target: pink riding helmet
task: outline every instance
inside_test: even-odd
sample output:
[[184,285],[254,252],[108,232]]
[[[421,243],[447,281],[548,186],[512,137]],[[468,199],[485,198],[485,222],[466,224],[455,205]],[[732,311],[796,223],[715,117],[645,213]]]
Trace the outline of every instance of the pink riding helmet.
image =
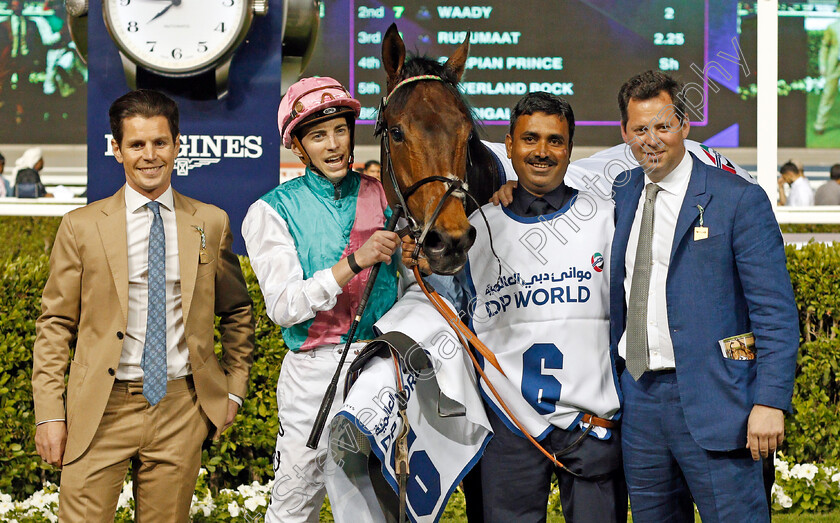
[[335,79],[328,77],[313,77],[301,79],[291,86],[281,101],[278,112],[278,125],[285,148],[290,149],[292,144],[292,133],[301,122],[312,123],[333,118],[339,115],[352,111],[355,117],[359,117],[361,106],[359,101],[351,97],[348,91]]

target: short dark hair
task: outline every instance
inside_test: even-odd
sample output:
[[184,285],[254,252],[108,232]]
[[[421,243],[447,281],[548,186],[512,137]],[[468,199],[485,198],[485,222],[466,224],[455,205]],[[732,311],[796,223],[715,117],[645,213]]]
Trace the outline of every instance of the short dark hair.
[[381,165],[379,161],[375,160],[371,159],[373,160],[368,160],[364,165],[364,170],[368,170],[371,166],[375,165],[380,167],[381,169]]
[[621,125],[623,129],[626,125],[628,120],[627,108],[630,100],[634,99],[642,101],[657,97],[663,91],[669,94],[677,116],[680,122],[684,122],[686,115],[686,109],[685,100],[680,96],[683,86],[681,82],[662,72],[653,70],[648,70],[629,79],[621,87],[618,94],[618,101],[621,117]]
[[5,163],[5,158],[1,152],[0,155],[0,162]]
[[568,101],[559,96],[544,92],[532,92],[527,94],[518,101],[512,110],[510,122],[509,134],[513,136],[516,123],[520,116],[525,115],[532,115],[538,112],[554,115],[561,116],[567,121],[569,130],[569,142],[573,141],[575,126],[575,117],[571,106]]
[[830,170],[830,178],[833,180],[840,180],[840,163],[833,165]]
[[179,112],[177,104],[169,97],[157,91],[146,89],[138,89],[125,94],[113,102],[109,110],[109,116],[111,132],[118,145],[120,145],[123,137],[122,123],[125,119],[137,116],[148,118],[162,116],[167,119],[173,140],[179,135]]
[[780,169],[780,173],[783,174],[790,172],[794,173],[798,175],[800,172],[799,168],[791,159],[789,161],[782,165]]

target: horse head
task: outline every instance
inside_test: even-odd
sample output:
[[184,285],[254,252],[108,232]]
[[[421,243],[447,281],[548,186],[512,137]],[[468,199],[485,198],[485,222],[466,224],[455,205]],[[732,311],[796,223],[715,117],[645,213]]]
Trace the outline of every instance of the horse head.
[[476,232],[467,219],[468,163],[470,150],[481,144],[475,132],[475,125],[470,111],[457,87],[464,70],[469,48],[469,35],[444,64],[424,57],[412,57],[407,62],[404,43],[393,23],[384,37],[382,52],[383,63],[387,76],[387,95],[380,108],[377,132],[382,135],[383,183],[390,205],[405,202],[410,225],[434,272],[441,274],[455,274],[465,265],[468,251],[475,241]]

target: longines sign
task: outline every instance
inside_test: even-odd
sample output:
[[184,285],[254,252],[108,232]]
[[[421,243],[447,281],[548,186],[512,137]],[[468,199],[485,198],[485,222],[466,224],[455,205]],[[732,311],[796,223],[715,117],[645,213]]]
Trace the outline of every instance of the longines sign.
[[[262,142],[262,136],[251,135],[247,136],[235,135],[181,135],[179,156],[175,161],[175,169],[177,176],[188,176],[190,170],[218,163],[224,158],[261,158],[263,153]],[[112,134],[105,134],[105,156],[114,156],[111,146]]]

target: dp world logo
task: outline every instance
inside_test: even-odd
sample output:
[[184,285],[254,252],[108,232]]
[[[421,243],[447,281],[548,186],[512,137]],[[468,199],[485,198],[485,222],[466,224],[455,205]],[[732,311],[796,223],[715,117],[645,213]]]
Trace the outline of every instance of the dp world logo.
[[604,259],[602,253],[597,252],[592,255],[591,260],[591,264],[594,270],[599,273],[603,271],[604,263]]

